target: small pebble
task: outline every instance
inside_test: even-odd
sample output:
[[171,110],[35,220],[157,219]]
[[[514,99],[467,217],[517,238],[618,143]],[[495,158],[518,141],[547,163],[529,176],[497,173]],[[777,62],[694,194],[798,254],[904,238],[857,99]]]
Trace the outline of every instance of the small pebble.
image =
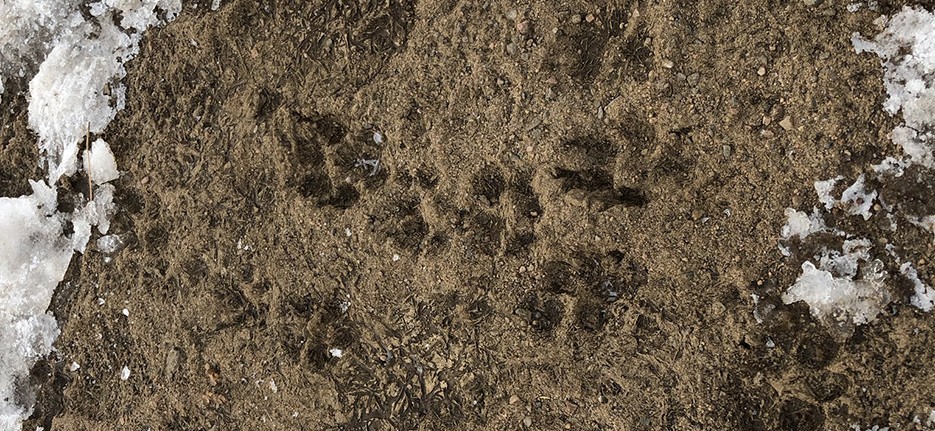
[[395,262],[400,260],[400,256],[397,254],[393,254],[392,259]]
[[724,144],[726,145],[722,145],[722,154],[725,158],[729,158],[730,157],[732,153],[732,149],[730,145]]
[[592,14],[588,14],[585,19],[586,21],[590,23],[594,21],[596,19],[594,15]]
[[580,23],[582,19],[580,15],[576,14],[574,15],[572,15],[570,21],[572,24],[576,24]]
[[790,117],[787,115],[784,119],[779,122],[780,125],[784,130],[789,131],[793,129],[793,123]]
[[516,30],[521,34],[525,34],[529,32],[530,28],[530,22],[527,20],[524,20],[517,22],[515,26]]
[[670,69],[674,67],[674,63],[670,60],[667,59],[663,60],[662,59],[661,65],[665,68]]
[[122,314],[127,317],[129,317],[129,312],[127,308],[125,308],[122,310]]
[[381,132],[375,132],[373,135],[373,141],[377,144],[378,144],[382,145],[384,142],[384,138]]
[[130,369],[126,366],[124,366],[121,371],[120,376],[120,380],[125,381],[130,377]]
[[691,212],[691,218],[696,221],[702,218],[704,214],[700,209],[696,209]]
[[799,207],[802,203],[802,199],[800,196],[796,195],[792,197],[792,205],[795,207]]
[[761,66],[757,71],[757,74],[760,76],[764,76],[766,73],[766,68]]
[[532,419],[528,416],[523,419],[523,423],[526,427],[530,427],[532,424]]
[[519,401],[519,397],[515,395],[512,395],[509,400],[509,404],[511,405],[515,404]]

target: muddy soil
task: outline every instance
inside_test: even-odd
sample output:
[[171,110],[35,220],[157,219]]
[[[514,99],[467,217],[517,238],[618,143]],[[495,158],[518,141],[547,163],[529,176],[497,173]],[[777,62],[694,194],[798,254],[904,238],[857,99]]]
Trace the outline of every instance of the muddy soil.
[[[840,174],[852,177],[885,155],[899,153],[886,136],[899,120],[885,115],[879,59],[852,51],[851,33],[875,34],[874,18],[897,11],[902,2],[880,2],[880,11],[847,12],[843,2],[761,1],[508,1],[402,0],[223,1],[217,12],[204,0],[188,3],[178,20],[145,36],[141,54],[129,65],[127,107],[101,137],[111,143],[123,174],[117,182],[119,210],[110,229],[128,239],[128,247],[108,258],[92,248],[75,259],[51,306],[63,329],[55,356],[35,366],[32,379],[40,387],[35,415],[23,429],[70,430],[565,430],[844,430],[853,425],[919,429],[935,404],[935,321],[899,296],[880,319],[839,343],[799,304],[779,307],[767,322],[757,324],[751,293],[772,300],[797,277],[802,258],[783,258],[776,246],[785,208],[817,205],[811,183]],[[26,179],[42,176],[22,94],[3,116],[0,190],[6,196],[28,192]],[[919,229],[896,238],[911,257],[935,262],[930,235]],[[81,178],[59,184],[63,208],[81,201]],[[933,268],[922,263],[919,274],[930,282]],[[118,377],[124,365],[132,372],[125,382]]]

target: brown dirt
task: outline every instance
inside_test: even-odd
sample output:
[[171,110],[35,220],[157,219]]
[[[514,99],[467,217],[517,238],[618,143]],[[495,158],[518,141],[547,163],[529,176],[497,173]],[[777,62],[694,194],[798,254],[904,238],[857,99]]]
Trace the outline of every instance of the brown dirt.
[[[843,344],[830,337],[801,304],[782,306],[766,324],[755,323],[751,292],[771,300],[798,275],[801,260],[783,259],[776,248],[784,207],[816,204],[811,183],[840,173],[851,176],[894,149],[886,136],[898,120],[883,114],[880,60],[852,52],[850,33],[874,34],[874,12],[847,13],[837,1],[807,7],[800,1],[659,1],[481,2],[406,0],[225,1],[216,13],[202,0],[169,26],[151,31],[129,69],[127,108],[102,136],[113,146],[123,175],[117,182],[120,209],[112,229],[133,239],[109,264],[95,249],[75,259],[51,306],[63,329],[56,356],[37,365],[33,379],[42,385],[36,415],[24,429],[107,430],[413,429],[672,430],[700,429],[809,430],[885,425],[905,430],[935,407],[934,320],[900,301]],[[4,117],[1,186],[5,195],[25,192],[36,158],[22,97]],[[900,245],[935,262],[930,237],[916,232]],[[380,170],[354,166],[357,159],[380,159]],[[117,377],[124,364],[133,372],[127,382]],[[881,13],[892,13],[899,6],[882,1]],[[790,131],[778,124],[787,116],[794,122]],[[81,189],[76,179],[62,193]]]

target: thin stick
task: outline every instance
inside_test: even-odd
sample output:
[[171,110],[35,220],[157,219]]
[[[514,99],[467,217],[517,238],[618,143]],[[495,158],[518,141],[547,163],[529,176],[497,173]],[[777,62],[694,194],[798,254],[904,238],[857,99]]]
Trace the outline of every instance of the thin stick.
[[89,201],[93,201],[93,184],[91,174],[91,163],[90,140],[90,123],[88,123],[86,131],[86,149],[87,170],[89,193]]

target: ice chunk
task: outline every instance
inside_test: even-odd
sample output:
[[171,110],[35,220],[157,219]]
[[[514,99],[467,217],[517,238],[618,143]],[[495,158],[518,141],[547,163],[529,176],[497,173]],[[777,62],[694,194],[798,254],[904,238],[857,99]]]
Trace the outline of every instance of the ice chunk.
[[97,244],[99,251],[105,254],[112,254],[117,252],[123,249],[126,245],[125,241],[118,235],[114,234],[115,235],[109,235],[103,236],[98,239]]
[[876,260],[868,264],[868,269],[860,279],[843,276],[836,276],[827,270],[816,268],[812,262],[804,262],[802,266],[803,271],[794,284],[782,297],[784,303],[789,304],[803,300],[809,305],[812,315],[820,319],[832,322],[843,321],[859,325],[873,321],[882,309],[889,301],[889,295],[883,283],[885,276],[882,261]]
[[914,293],[910,300],[911,304],[923,311],[930,312],[935,305],[935,291],[920,279],[917,271],[914,267],[911,262],[905,262],[900,267],[900,273],[904,275],[913,285]]
[[814,187],[820,201],[824,206],[826,210],[830,210],[838,202],[832,195],[833,189],[837,182],[844,178],[841,176],[837,177],[832,179],[821,181],[817,181],[814,183]]
[[885,110],[891,114],[902,113],[905,124],[893,130],[891,137],[894,142],[902,147],[913,163],[921,164],[929,168],[935,168],[935,157],[933,157],[930,132],[919,132],[931,129],[935,111],[935,88],[931,84],[935,75],[935,40],[931,36],[935,31],[935,14],[918,7],[904,7],[900,12],[888,19],[884,18],[880,23],[886,28],[871,41],[854,34],[851,41],[857,52],[873,52],[883,60],[884,72],[884,86],[889,96],[884,105]]
[[873,205],[873,201],[877,196],[877,191],[872,191],[868,192],[865,188],[865,176],[860,174],[860,177],[849,187],[844,191],[841,198],[841,202],[849,204],[847,212],[852,215],[860,215],[866,220],[870,218],[872,214],[870,211]]
[[114,156],[106,142],[102,139],[98,139],[92,143],[90,151],[83,152],[84,167],[85,172],[89,172],[94,184],[100,185],[119,178],[119,174]]
[[803,239],[812,234],[825,231],[826,227],[821,215],[816,208],[810,216],[803,212],[795,210],[791,208],[786,208],[785,213],[787,220],[781,231],[781,239],[786,240],[793,238]]
[[71,215],[71,219],[74,233],[72,237],[72,245],[75,251],[84,253],[86,246],[90,239],[92,227],[96,226],[98,230],[101,234],[107,234],[109,230],[110,217],[116,209],[113,201],[114,187],[108,183],[96,188],[94,201],[88,203],[83,207],[77,210]]
[[[55,191],[44,184],[32,182],[33,194],[17,198],[0,197],[0,261],[0,347],[0,401],[0,429],[18,429],[19,422],[30,415],[31,405],[19,405],[14,393],[17,381],[26,379],[35,359],[50,354],[52,343],[59,333],[54,317],[46,313],[54,290],[67,269],[72,253],[69,242],[62,237],[62,217],[55,213]],[[18,399],[30,404],[29,400]]]
[[844,241],[842,252],[825,250],[820,258],[818,267],[808,260],[802,264],[802,273],[795,282],[782,296],[783,302],[787,304],[803,301],[809,305],[811,314],[827,325],[840,338],[846,338],[853,330],[853,326],[872,322],[890,300],[890,296],[884,282],[887,277],[883,262],[877,259],[870,260],[870,241],[865,239]]

